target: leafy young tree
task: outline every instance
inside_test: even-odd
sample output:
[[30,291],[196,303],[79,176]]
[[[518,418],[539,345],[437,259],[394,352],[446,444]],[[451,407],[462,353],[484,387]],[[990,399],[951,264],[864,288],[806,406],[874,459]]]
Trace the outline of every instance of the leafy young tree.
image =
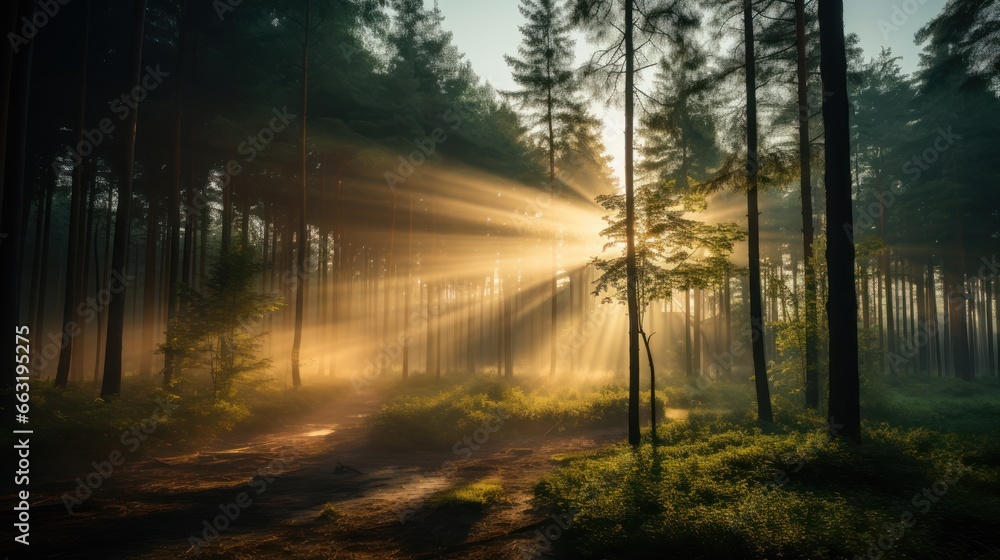
[[[653,437],[655,442],[655,365],[649,341],[653,333],[646,334],[642,317],[651,302],[670,297],[676,291],[718,285],[732,267],[729,260],[734,244],[746,236],[736,223],[709,224],[693,219],[689,213],[705,210],[704,197],[691,194],[677,177],[665,179],[656,165],[649,167],[638,193],[635,235],[636,245],[636,298],[638,302],[638,332],[643,342],[650,369]],[[627,303],[628,265],[625,255],[606,259],[594,258],[593,263],[600,273],[595,285],[595,295],[604,295],[604,302]],[[628,234],[624,193],[597,196],[597,202],[611,214],[605,217],[608,227],[600,233],[608,240],[605,250],[625,243]],[[644,130],[645,134],[656,135],[655,131]]]
[[573,0],[573,21],[586,29],[592,41],[603,45],[585,67],[585,73],[606,89],[613,98],[618,95],[620,79],[624,76],[625,150],[625,179],[624,183],[626,296],[629,319],[629,443],[634,446],[640,443],[639,416],[639,331],[638,278],[635,227],[636,219],[634,176],[634,122],[636,83],[637,74],[641,68],[642,47],[656,38],[667,41],[674,40],[697,26],[698,19],[689,6],[678,0]]
[[222,253],[200,292],[184,284],[180,285],[179,296],[184,305],[183,310],[168,326],[166,342],[160,346],[160,352],[172,356],[180,371],[189,370],[207,372],[211,379],[215,398],[225,399],[231,396],[235,383],[246,376],[267,370],[271,363],[271,358],[260,358],[257,354],[264,333],[254,333],[250,327],[281,306],[277,294],[259,294],[253,289],[257,276],[263,269],[252,248],[240,247],[231,251]]

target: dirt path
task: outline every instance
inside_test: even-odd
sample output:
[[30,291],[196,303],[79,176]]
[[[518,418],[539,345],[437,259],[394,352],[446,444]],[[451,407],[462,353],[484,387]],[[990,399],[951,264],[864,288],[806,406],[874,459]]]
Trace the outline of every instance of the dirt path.
[[[380,404],[373,395],[343,402],[305,421],[254,437],[229,436],[195,453],[137,460],[118,469],[70,516],[60,496],[77,485],[71,478],[46,483],[32,509],[32,558],[116,558],[169,559],[192,557],[236,559],[265,558],[317,559],[326,558],[474,558],[489,559],[520,558],[530,544],[535,529],[547,525],[547,516],[531,505],[531,489],[553,466],[553,454],[589,450],[625,438],[618,430],[569,435],[554,430],[543,436],[521,439],[492,437],[470,455],[456,455],[451,448],[410,450],[387,449],[370,443],[365,420]],[[428,508],[425,499],[434,492],[484,478],[500,479],[507,493],[508,502],[480,511],[460,507]],[[333,516],[322,515],[325,505],[336,512]]]

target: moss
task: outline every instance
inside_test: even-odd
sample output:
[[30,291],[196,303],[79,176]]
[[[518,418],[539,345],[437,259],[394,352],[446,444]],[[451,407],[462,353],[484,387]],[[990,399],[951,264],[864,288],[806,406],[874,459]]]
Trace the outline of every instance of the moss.
[[506,500],[506,493],[499,481],[492,479],[484,479],[461,486],[445,490],[434,495],[428,500],[428,504],[433,507],[440,507],[455,506],[477,508],[482,508],[500,503]]

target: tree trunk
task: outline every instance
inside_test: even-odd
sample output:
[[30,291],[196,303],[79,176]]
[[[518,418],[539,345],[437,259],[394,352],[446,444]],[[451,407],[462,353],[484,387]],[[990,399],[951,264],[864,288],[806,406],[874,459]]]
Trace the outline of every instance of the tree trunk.
[[997,342],[996,333],[994,325],[994,299],[993,290],[994,280],[992,276],[984,278],[984,291],[986,322],[986,333],[987,349],[988,367],[987,374],[998,375],[997,364]]
[[821,47],[821,72],[824,92],[823,118],[826,135],[826,157],[827,255],[829,286],[829,298],[827,302],[830,353],[829,358],[829,413],[830,431],[837,435],[860,440],[859,371],[858,367],[857,304],[855,277],[855,251],[853,239],[845,233],[853,230],[850,154],[849,104],[847,94],[847,67],[843,19],[843,0],[819,0]]
[[758,165],[757,138],[756,78],[754,46],[753,9],[751,0],[744,0],[743,11],[744,20],[747,111],[748,229],[750,300],[750,317],[752,332],[752,348],[757,404],[758,420],[764,422],[773,422],[773,417],[769,394],[765,356],[763,323],[759,237],[759,220],[757,184]]
[[[69,238],[67,242],[66,261],[66,290],[63,296],[63,325],[67,325],[73,320],[76,304],[83,292],[77,284],[78,278],[83,278],[82,284],[86,287],[86,276],[77,276],[81,260],[80,245],[87,235],[79,235],[84,193],[83,188],[83,171],[84,161],[80,160],[73,166],[73,184],[70,199],[69,226]],[[87,16],[84,22],[83,43],[81,49],[79,102],[77,109],[76,145],[83,141],[83,130],[86,125],[87,99],[87,76],[89,60],[87,54],[90,49],[90,0],[85,7]],[[59,352],[59,364],[56,368],[55,386],[65,388],[68,382],[73,353],[73,338],[70,336]]]
[[413,193],[411,189],[408,198],[408,230],[407,249],[406,272],[407,283],[403,293],[404,298],[403,337],[402,375],[403,379],[407,379],[409,375],[410,341],[411,336],[410,311],[410,305],[412,285],[412,256],[413,234]]
[[658,442],[656,424],[656,399],[655,392],[656,386],[654,362],[649,343],[652,333],[648,337],[644,332],[640,331],[644,345],[648,361],[650,373],[650,415],[651,437],[654,447]]
[[[187,0],[181,0],[178,27],[176,65],[179,70],[177,80],[178,92],[174,101],[172,183],[170,188],[168,209],[169,249],[167,302],[167,324],[175,318],[177,309],[177,283],[181,280],[179,267],[180,253],[180,210],[182,163],[182,123],[184,118],[185,88],[185,78],[183,68],[187,44],[186,34],[188,17]],[[164,386],[170,386],[175,370],[175,356],[171,353],[164,355]],[[186,207],[184,213],[186,217],[192,209]]]
[[802,219],[805,298],[804,307],[805,319],[805,363],[806,407],[813,410],[818,408],[819,397],[817,364],[818,360],[816,318],[816,282],[813,257],[813,244],[814,232],[811,185],[811,164],[809,127],[808,78],[805,25],[805,0],[795,0],[797,39],[797,69],[799,121],[800,190],[802,213]]
[[514,365],[513,362],[513,292],[515,291],[511,277],[508,272],[507,280],[504,284],[503,289],[503,302],[504,310],[503,314],[504,366],[504,377],[509,380],[513,378]]
[[629,400],[628,417],[629,443],[636,447],[640,442],[639,397],[640,371],[639,358],[639,306],[637,290],[637,268],[635,248],[635,207],[633,167],[634,103],[634,84],[635,52],[633,40],[634,19],[633,14],[633,0],[627,0],[625,11],[625,30],[624,34],[625,50],[625,183],[626,213],[626,268],[627,306],[629,322]]
[[221,235],[220,254],[225,256],[229,251],[232,244],[233,197],[235,186],[236,177],[232,175],[226,174],[222,187],[221,227],[222,227]]
[[[130,112],[126,127],[122,127],[125,134],[121,166],[119,192],[113,246],[111,258],[111,273],[124,275],[130,236],[132,195],[136,133],[138,107]],[[121,290],[111,290],[111,300],[108,307],[108,331],[106,339],[105,361],[101,397],[106,398],[119,395],[121,391],[122,365],[122,344],[124,325],[126,287],[122,281]],[[135,0],[133,9],[135,10],[132,32],[130,75],[128,91],[140,87],[140,79],[146,0]]]
[[948,315],[950,348],[955,376],[961,379],[970,380],[974,378],[973,366],[970,357],[970,353],[967,324],[966,320],[967,292],[961,271],[963,258],[957,254],[951,260],[945,271],[946,298],[945,303]]
[[295,299],[295,313],[293,342],[291,354],[291,371],[293,387],[301,387],[300,360],[304,307],[306,264],[306,254],[308,246],[306,217],[307,149],[306,139],[307,134],[309,68],[310,14],[310,1],[306,0],[303,33],[302,52],[301,117],[300,158],[299,167],[300,181],[298,197],[298,226],[295,279],[296,294]]
[[[0,240],[0,263],[6,270],[0,277],[0,288],[3,294],[1,325],[5,333],[30,337],[33,333],[21,326],[21,276],[18,272],[18,256],[23,247],[22,230],[22,206],[24,202],[26,153],[25,148],[28,126],[27,117],[30,91],[33,42],[29,42],[12,60],[10,104],[15,116],[4,131],[12,141],[10,145],[12,156],[9,160],[5,158],[3,170],[3,196],[0,220],[6,237]],[[16,375],[9,375],[12,370],[4,369],[8,373],[2,383],[4,411],[13,411],[16,403],[14,396],[15,381],[26,381],[30,371],[15,371]],[[17,1],[18,15],[30,18],[35,4],[27,0]],[[9,345],[5,354],[12,365],[15,361],[16,345]],[[5,424],[12,429],[16,425],[14,413],[5,413]]]
[[397,203],[397,194],[394,190],[393,196],[390,231],[390,241],[387,254],[385,277],[383,284],[383,314],[382,337],[382,347],[386,357],[386,369],[391,371],[391,367],[392,363],[391,358],[392,354],[388,352],[389,344],[388,338],[390,311],[389,299],[390,289],[396,284],[392,281],[393,275],[393,261],[395,245]]
[[152,374],[152,361],[155,337],[154,332],[155,324],[156,282],[156,243],[158,235],[158,225],[156,208],[152,199],[149,203],[146,237],[145,258],[145,269],[143,295],[142,322],[142,342],[139,348],[141,355],[140,360],[139,375],[145,377]]

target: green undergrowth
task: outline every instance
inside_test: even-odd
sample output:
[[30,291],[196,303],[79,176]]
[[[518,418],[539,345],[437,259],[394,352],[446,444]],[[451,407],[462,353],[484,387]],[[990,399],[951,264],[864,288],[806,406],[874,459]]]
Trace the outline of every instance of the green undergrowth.
[[485,479],[442,491],[430,497],[427,504],[432,507],[467,507],[475,509],[480,509],[506,501],[506,493],[501,483],[495,479]]
[[[167,389],[154,381],[126,380],[122,397],[102,400],[96,387],[80,386],[62,390],[40,382],[33,385],[31,391],[31,427],[40,453],[50,452],[64,455],[67,450],[78,451],[81,456],[99,456],[102,449],[133,448],[133,439],[139,439],[143,450],[150,451],[166,446],[181,450],[196,446],[228,432],[239,431],[255,432],[275,428],[275,419],[292,422],[324,406],[348,391],[348,382],[317,385],[299,390],[285,390],[276,383],[263,378],[251,383],[242,384],[230,400],[214,399],[211,388],[181,380]],[[123,435],[139,429],[136,436]]]
[[[1000,435],[987,417],[977,428],[958,433],[881,419],[865,421],[862,442],[829,441],[829,427],[812,415],[785,413],[788,421],[761,428],[742,412],[734,414],[703,406],[692,411],[686,420],[664,424],[658,431],[660,445],[652,447],[648,432],[637,449],[622,444],[590,453],[555,456],[555,470],[535,487],[536,498],[542,507],[573,514],[570,528],[550,543],[552,551],[565,558],[652,558],[668,549],[672,558],[712,559],[745,558],[833,559],[840,558],[976,558],[1000,549]],[[941,402],[953,401],[953,408],[940,418],[942,426],[973,426],[973,418],[981,417],[983,390],[945,384],[938,387]],[[906,389],[899,401],[917,416],[939,408],[937,404],[907,404]],[[724,395],[705,395],[705,401],[729,398]],[[914,391],[933,391],[933,384]]]
[[[608,386],[591,389],[533,389],[502,381],[473,378],[459,384],[440,388],[434,391],[421,388],[414,394],[401,393],[387,401],[370,420],[373,438],[383,443],[399,446],[437,445],[446,447],[482,428],[500,438],[516,435],[555,433],[584,429],[622,427],[626,425],[628,396],[627,387]],[[657,411],[660,418],[670,399],[667,394],[657,393]],[[642,418],[649,419],[648,392],[643,394]]]

